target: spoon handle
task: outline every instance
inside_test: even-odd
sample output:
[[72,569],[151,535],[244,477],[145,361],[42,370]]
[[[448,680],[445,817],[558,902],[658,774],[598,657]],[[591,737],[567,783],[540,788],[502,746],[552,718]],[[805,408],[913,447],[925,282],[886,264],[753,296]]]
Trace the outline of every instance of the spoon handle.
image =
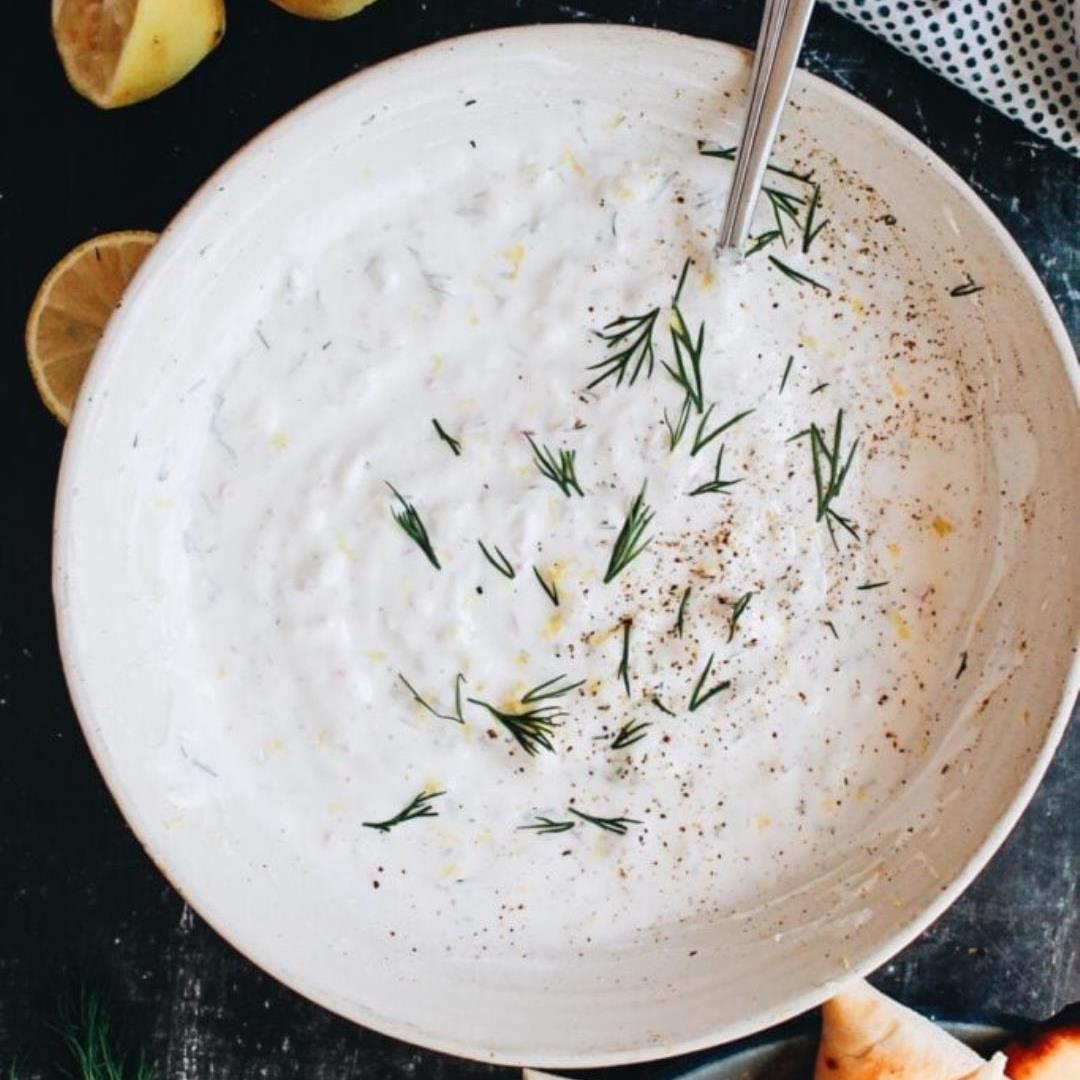
[[751,70],[747,109],[736,155],[734,175],[716,249],[741,248],[747,237],[768,161],[815,0],[766,0],[762,24]]

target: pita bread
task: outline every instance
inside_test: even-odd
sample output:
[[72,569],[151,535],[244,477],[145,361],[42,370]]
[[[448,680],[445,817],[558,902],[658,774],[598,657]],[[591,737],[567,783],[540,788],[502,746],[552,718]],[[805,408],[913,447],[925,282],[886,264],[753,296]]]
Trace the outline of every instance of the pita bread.
[[971,1080],[1009,1080],[1005,1072],[1007,1060],[1003,1053],[996,1053],[974,1076]]
[[1080,1076],[1080,1002],[1044,1024],[1041,1029],[1026,1039],[1015,1042],[1006,1048],[1008,1074],[1016,1080],[1078,1080]]
[[892,1000],[864,982],[856,982],[823,1005],[823,1026],[815,1070],[815,1080],[993,1080],[1004,1076],[1000,1063],[987,1063],[977,1054],[926,1018]]

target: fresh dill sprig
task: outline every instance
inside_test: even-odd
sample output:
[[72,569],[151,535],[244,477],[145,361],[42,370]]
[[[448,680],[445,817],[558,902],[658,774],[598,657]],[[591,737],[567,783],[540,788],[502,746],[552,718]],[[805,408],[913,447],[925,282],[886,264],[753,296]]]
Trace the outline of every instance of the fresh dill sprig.
[[827,382],[821,382],[814,387],[810,392],[810,396],[816,394],[822,391],[827,388],[830,384]]
[[516,572],[503,552],[499,549],[497,545],[493,545],[495,553],[494,557],[483,542],[479,539],[477,543],[487,561],[501,574],[505,577],[512,580],[516,577]]
[[789,377],[792,367],[794,359],[794,355],[789,355],[784,370],[779,388],[778,395],[782,395]]
[[[76,1068],[79,1080],[141,1080],[156,1080],[157,1072],[141,1058],[130,1073],[125,1062],[116,1049],[110,1017],[95,994],[84,988],[80,993],[77,1004],[62,1006],[58,1031]],[[8,1080],[15,1080],[15,1071],[13,1066]]]
[[675,717],[677,714],[665,706],[655,694],[649,698],[650,703],[654,705],[655,707],[668,716]]
[[460,456],[462,451],[461,445],[460,441],[448,434],[437,419],[433,418],[431,422],[439,438],[449,446],[454,456]]
[[816,497],[816,521],[826,520],[834,547],[838,546],[833,525],[839,525],[855,539],[859,539],[858,529],[852,521],[835,510],[832,504],[840,494],[859,443],[858,437],[854,440],[845,459],[842,454],[843,410],[839,408],[834,426],[831,446],[827,443],[822,430],[814,423],[788,440],[792,441],[809,436],[811,445],[812,466]]
[[734,162],[736,154],[736,146],[724,147],[708,147],[704,140],[698,140],[697,146],[699,155],[721,159]]
[[835,626],[831,620],[825,620],[823,624],[828,627],[835,639],[839,640],[839,635],[835,627]]
[[774,215],[775,229],[784,247],[788,247],[788,242],[784,227],[784,219],[787,218],[796,228],[799,223],[799,213],[806,200],[801,197],[765,185],[762,190],[769,202]]
[[714,660],[714,653],[709,658],[693,689],[689,706],[690,712],[695,711],[717,694],[731,686],[731,680],[723,680],[704,692],[704,685],[710,673]]
[[641,490],[632,501],[626,518],[613,546],[606,573],[603,580],[605,584],[609,583],[631,562],[646,549],[652,538],[642,539],[643,534],[654,516],[654,512],[644,501],[647,484],[643,483]]
[[809,285],[831,296],[831,289],[813,278],[791,267],[773,255],[768,255],[769,261],[783,274],[795,282]]
[[669,444],[669,450],[674,452],[686,431],[692,407],[691,399],[688,394],[683,400],[678,417],[674,423],[669,419],[666,407],[663,413],[663,419],[668,432]]
[[688,258],[684,265],[677,290],[672,302],[672,314],[670,330],[674,354],[674,363],[662,362],[665,369],[682,389],[699,415],[704,409],[704,395],[701,368],[704,345],[705,323],[700,324],[696,338],[690,333],[679,306],[679,297],[690,263]]
[[746,417],[752,414],[756,409],[751,408],[738,413],[706,435],[705,428],[716,404],[710,404],[709,409],[701,416],[691,450],[691,456],[694,456],[720,435]]
[[680,639],[683,635],[685,614],[692,590],[692,586],[688,586],[685,590],[680,601],[675,622],[673,627],[673,631]]
[[585,684],[584,679],[563,686],[566,675],[559,675],[532,688],[520,699],[522,704],[532,704],[544,700],[562,697]]
[[960,665],[953,679],[958,679],[963,675],[967,668],[968,664],[968,653],[966,650],[961,653]]
[[392,507],[392,515],[395,521],[406,534],[421,550],[436,569],[441,570],[441,565],[434,551],[425,526],[415,507],[399,493],[395,487],[387,482],[388,486],[398,501],[400,507]]
[[415,796],[405,808],[392,817],[380,822],[362,822],[362,826],[386,833],[399,824],[412,820],[439,816],[436,810],[430,805],[433,800],[445,794],[442,790],[433,792],[422,792]]
[[857,586],[857,591],[866,591],[875,590],[886,586],[890,583],[887,579],[881,581],[865,583]]
[[616,388],[621,386],[625,378],[629,387],[633,385],[644,369],[646,379],[652,376],[655,362],[653,335],[660,308],[656,307],[641,315],[621,316],[608,323],[595,334],[605,341],[609,354],[599,361],[588,366],[587,370],[597,370],[601,373],[588,384],[588,389],[592,389],[614,376]]
[[589,823],[603,830],[624,836],[628,831],[628,827],[633,824],[643,824],[639,820],[622,817],[604,818],[594,816],[572,807],[567,807],[568,812]]
[[969,273],[965,275],[965,282],[950,289],[948,294],[952,297],[964,297],[975,294],[983,290],[985,286],[976,283]]
[[[801,245],[803,253],[807,253],[813,241],[827,225],[828,220],[815,225],[816,212],[820,207],[820,185],[813,180],[813,170],[803,173],[769,164],[767,170],[802,183],[811,189],[810,199],[766,185],[761,190],[768,200],[773,213],[774,227],[750,238],[750,245],[744,254],[748,257],[779,239],[785,248],[789,246],[785,226],[785,219],[802,233]],[[703,155],[734,162],[736,155],[736,147],[716,148],[707,147],[703,141],[698,140],[698,152]],[[802,222],[798,221],[804,207],[805,211]]]
[[732,610],[729,619],[729,631],[727,641],[730,643],[733,639],[737,629],[740,620],[750,603],[755,594],[752,590],[741,596],[732,606]]
[[538,816],[535,823],[526,825],[518,826],[519,830],[535,831],[538,835],[556,834],[571,830],[576,826],[574,821],[556,821],[545,816]]
[[546,594],[555,606],[559,606],[559,596],[555,580],[553,579],[550,586],[544,579],[535,565],[532,568],[534,576]]
[[627,697],[631,696],[629,669],[629,655],[630,635],[633,624],[632,620],[624,620],[622,624],[622,650],[620,663],[618,668],[617,675],[623,682]]
[[576,491],[578,495],[585,495],[577,480],[575,463],[576,450],[559,449],[556,454],[548,446],[539,447],[530,433],[526,432],[525,436],[533,450],[535,463],[541,474],[555,483],[566,497],[571,497],[571,492]]
[[618,731],[611,744],[611,750],[617,750],[624,749],[642,740],[647,737],[646,729],[653,725],[649,722],[633,721],[625,724]]
[[462,713],[461,686],[466,680],[462,673],[457,674],[455,682],[455,715],[441,713],[432,706],[421,696],[404,675],[399,672],[397,676],[407,689],[416,702],[435,717],[463,724],[465,721]]
[[540,749],[555,752],[550,737],[560,725],[557,718],[566,714],[553,706],[544,706],[518,713],[505,712],[480,699],[470,698],[467,700],[487,710],[495,720],[503,726],[525,752],[532,756]]
[[725,448],[722,444],[718,452],[714,468],[714,479],[703,484],[687,493],[692,496],[721,493],[742,482],[742,478],[727,480],[721,479],[723,453]]
[[829,223],[828,218],[815,226],[814,221],[816,212],[820,206],[820,184],[812,183],[813,191],[805,215],[802,242],[802,253],[807,254],[814,240]]

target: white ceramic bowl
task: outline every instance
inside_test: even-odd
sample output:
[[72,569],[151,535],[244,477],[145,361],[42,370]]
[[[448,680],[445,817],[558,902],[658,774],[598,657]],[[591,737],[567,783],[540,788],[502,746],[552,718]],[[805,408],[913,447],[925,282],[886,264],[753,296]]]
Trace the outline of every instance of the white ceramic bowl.
[[461,95],[498,97],[501,115],[526,129],[531,109],[568,109],[574,97],[601,96],[624,111],[717,108],[740,97],[747,56],[731,46],[646,30],[572,25],[488,33],[424,49],[351,78],[285,118],[230,161],[175,219],[143,266],[92,365],[68,436],[58,492],[54,584],[63,658],[73,700],[96,761],[128,820],[157,864],[201,915],[249,958],[304,995],[366,1026],[440,1050],[494,1061],[561,1066],[601,1066],[686,1052],[761,1029],[821,1002],[837,979],[877,967],[942,913],[1000,845],[1034,790],[1061,734],[1077,689],[1078,522],[1075,496],[1080,469],[1076,371],[1067,337],[1046,294],[1018,249],[980,201],[945,165],[898,127],[836,87],[799,75],[785,129],[838,155],[846,169],[872,184],[902,221],[929,274],[954,264],[958,247],[988,287],[977,303],[956,305],[953,345],[980,385],[988,412],[1003,434],[1002,482],[1025,494],[1013,519],[1005,520],[999,582],[968,647],[983,666],[1003,665],[974,706],[949,684],[941,690],[946,732],[905,794],[881,814],[863,843],[845,846],[818,874],[748,913],[669,928],[652,942],[526,959],[498,950],[482,961],[448,955],[411,957],[407,914],[396,942],[370,931],[355,909],[316,886],[283,848],[272,804],[238,798],[226,811],[194,787],[186,801],[160,782],[156,761],[172,716],[200,710],[200,686],[173,662],[190,627],[178,623],[168,602],[169,575],[144,512],[168,435],[194,422],[184,400],[210,350],[203,337],[220,275],[241,275],[263,257],[261,224],[279,215],[304,215],[355,185],[359,161],[379,154],[380,140],[411,138],[422,155],[426,134],[459,122]]

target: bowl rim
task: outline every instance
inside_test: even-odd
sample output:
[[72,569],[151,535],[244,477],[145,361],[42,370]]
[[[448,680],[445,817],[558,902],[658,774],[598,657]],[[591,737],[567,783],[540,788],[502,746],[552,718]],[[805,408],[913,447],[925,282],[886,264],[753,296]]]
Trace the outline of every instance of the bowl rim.
[[[1080,690],[1080,655],[1076,651],[1045,738],[1014,798],[961,867],[929,903],[877,947],[851,959],[845,976],[789,994],[783,1005],[756,1009],[737,1023],[722,1025],[695,1037],[623,1050],[594,1049],[568,1054],[558,1052],[525,1062],[515,1053],[488,1049],[471,1041],[428,1034],[411,1023],[343,1001],[299,973],[253,956],[241,941],[239,928],[203,914],[193,886],[181,886],[168,866],[166,852],[155,847],[154,831],[140,815],[136,804],[122,796],[118,777],[111,774],[104,739],[97,733],[92,706],[79,675],[81,664],[64,598],[64,578],[71,533],[68,523],[77,464],[89,437],[86,402],[95,397],[105,378],[97,358],[109,351],[136,306],[124,304],[114,313],[84,380],[63,447],[54,506],[52,585],[60,657],[72,704],[93,759],[111,795],[144,850],[181,899],[241,956],[294,992],[353,1023],[428,1050],[501,1065],[564,1068],[596,1068],[647,1062],[717,1047],[760,1032],[815,1008],[846,979],[871,973],[909,944],[951,906],[1003,844],[1037,789],[1062,738]],[[630,44],[644,40],[693,42],[718,51],[747,55],[751,51],[728,42],[658,28],[619,24],[567,22],[529,24],[489,29],[443,39],[379,61],[336,82],[287,111],[228,156],[192,194],[167,225],[129,286],[129,295],[167,259],[204,200],[253,154],[327,101],[391,69],[470,48],[474,44],[510,39],[517,48],[548,44],[556,49],[564,39],[591,37],[598,43]],[[898,123],[848,91],[800,68],[795,83],[809,86],[825,100],[847,111],[942,179],[970,207],[1016,273],[1037,308],[1072,386],[1074,397],[1080,400],[1080,368],[1069,361],[1074,349],[1056,307],[1022,250],[978,194],[941,158]]]

